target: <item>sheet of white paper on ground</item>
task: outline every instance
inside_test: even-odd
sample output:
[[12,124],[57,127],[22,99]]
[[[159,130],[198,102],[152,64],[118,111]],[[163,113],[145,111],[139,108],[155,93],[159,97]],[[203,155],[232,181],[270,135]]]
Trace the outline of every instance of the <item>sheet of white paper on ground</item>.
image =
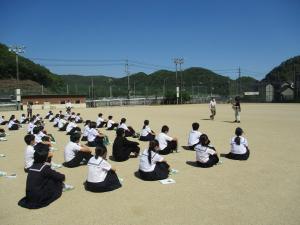
[[169,179],[160,180],[159,182],[162,184],[172,184],[176,183],[174,179],[168,178]]
[[13,173],[13,174],[6,175],[5,178],[16,178],[17,175]]

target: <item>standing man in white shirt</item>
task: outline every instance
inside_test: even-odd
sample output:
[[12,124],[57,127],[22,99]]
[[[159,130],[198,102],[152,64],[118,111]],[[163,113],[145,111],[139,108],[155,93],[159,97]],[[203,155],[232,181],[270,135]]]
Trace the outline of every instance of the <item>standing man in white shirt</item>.
[[216,102],[215,98],[212,97],[212,98],[209,104],[209,108],[211,112],[210,119],[213,120],[214,120],[214,118],[216,114]]

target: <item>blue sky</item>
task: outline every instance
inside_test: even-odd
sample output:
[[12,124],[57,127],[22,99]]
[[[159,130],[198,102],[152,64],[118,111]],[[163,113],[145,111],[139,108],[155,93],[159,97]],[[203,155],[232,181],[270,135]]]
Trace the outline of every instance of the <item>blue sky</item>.
[[214,70],[215,72],[233,77],[237,77],[237,67],[241,67],[242,75],[250,75],[260,79],[275,66],[287,59],[300,54],[300,1],[296,0],[252,1],[220,1],[216,0],[206,1],[194,1],[190,0],[182,1],[157,0],[147,1],[142,0],[78,1],[72,1],[0,0],[0,42],[7,45],[18,44],[26,46],[25,57],[32,58],[36,62],[46,66],[53,72],[60,74],[105,75],[118,77],[125,76],[124,67],[125,59],[129,59],[129,69],[131,73],[142,71],[148,73],[152,72],[158,69],[174,69],[173,57],[184,57],[183,68],[193,67],[202,67]]

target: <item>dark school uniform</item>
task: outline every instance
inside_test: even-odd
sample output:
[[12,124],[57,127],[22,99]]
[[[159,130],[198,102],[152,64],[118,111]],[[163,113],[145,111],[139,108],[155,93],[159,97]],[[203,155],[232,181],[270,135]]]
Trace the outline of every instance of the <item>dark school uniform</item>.
[[119,162],[128,160],[131,153],[131,152],[134,153],[138,154],[140,150],[140,149],[138,146],[139,143],[138,142],[130,141],[126,138],[124,137],[116,137],[113,144],[113,152],[112,152],[114,160]]
[[36,164],[33,164],[31,168],[29,169],[26,184],[26,196],[19,201],[18,204],[19,206],[30,209],[36,209],[41,208],[47,206],[51,203],[56,200],[61,196],[63,188],[63,182],[65,179],[65,175],[57,172],[51,169],[51,165],[48,163],[40,163]]

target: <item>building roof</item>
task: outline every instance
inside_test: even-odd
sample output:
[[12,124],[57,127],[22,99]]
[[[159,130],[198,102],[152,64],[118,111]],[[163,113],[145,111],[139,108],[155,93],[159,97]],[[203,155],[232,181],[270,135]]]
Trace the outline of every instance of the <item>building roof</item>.
[[86,95],[59,95],[51,94],[48,94],[44,95],[22,95],[22,98],[32,99],[37,98],[67,98],[65,99],[70,98],[86,98]]

